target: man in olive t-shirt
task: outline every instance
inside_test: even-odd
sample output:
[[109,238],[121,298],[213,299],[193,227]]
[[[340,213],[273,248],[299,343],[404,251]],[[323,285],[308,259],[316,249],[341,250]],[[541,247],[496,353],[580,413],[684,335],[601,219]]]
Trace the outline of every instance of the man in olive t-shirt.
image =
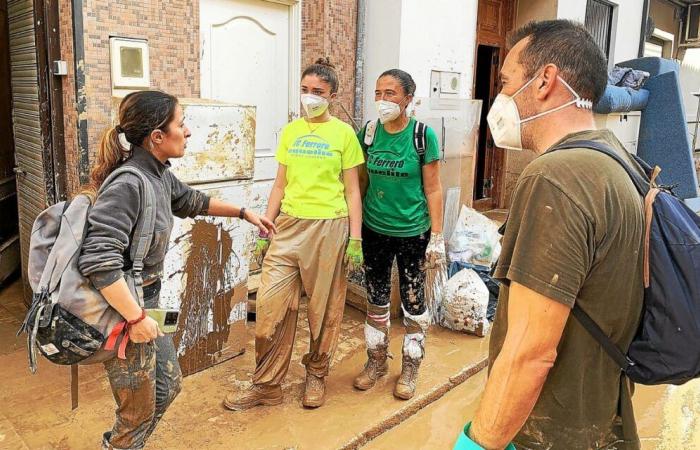
[[596,101],[605,89],[607,64],[603,55],[583,26],[559,20],[530,24],[517,32],[501,73],[503,88],[488,117],[496,145],[532,149],[539,155],[522,173],[515,188],[495,276],[503,282],[498,310],[490,343],[490,374],[480,407],[465,435],[485,448],[502,448],[510,442],[523,449],[633,449],[640,448],[631,403],[631,384],[603,349],[569,312],[575,303],[589,314],[618,347],[626,351],[638,327],[642,304],[642,241],[643,225],[642,200],[623,168],[608,156],[582,147],[547,153],[559,143],[592,139],[605,144],[636,166],[618,140],[607,130],[597,131],[587,98]]

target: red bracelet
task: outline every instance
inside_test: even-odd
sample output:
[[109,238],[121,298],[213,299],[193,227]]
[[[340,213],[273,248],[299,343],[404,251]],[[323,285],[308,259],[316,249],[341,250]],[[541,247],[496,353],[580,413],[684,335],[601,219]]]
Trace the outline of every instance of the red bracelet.
[[142,308],[142,312],[140,317],[137,319],[131,321],[127,321],[127,324],[130,326],[136,325],[137,324],[143,320],[144,320],[146,316],[146,312],[144,308]]

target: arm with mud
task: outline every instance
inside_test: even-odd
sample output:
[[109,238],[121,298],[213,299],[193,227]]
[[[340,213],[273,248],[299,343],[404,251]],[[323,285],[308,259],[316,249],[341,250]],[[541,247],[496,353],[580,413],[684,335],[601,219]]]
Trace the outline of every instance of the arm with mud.
[[556,359],[558,346],[570,312],[569,306],[538,293],[516,282],[511,282],[508,309],[508,329],[502,349],[493,364],[486,387],[470,431],[471,439],[488,449],[504,448],[516,435],[525,423],[538,399],[548,374]]

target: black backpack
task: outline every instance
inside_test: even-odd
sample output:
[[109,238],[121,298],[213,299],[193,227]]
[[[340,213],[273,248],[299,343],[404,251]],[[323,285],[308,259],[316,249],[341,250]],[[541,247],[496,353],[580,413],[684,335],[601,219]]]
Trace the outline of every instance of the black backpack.
[[[421,166],[424,165],[425,159],[425,153],[427,145],[426,138],[426,130],[427,126],[423,123],[415,120],[414,129],[414,140],[413,138],[414,147],[419,157]],[[368,121],[364,127],[365,133],[364,132],[363,146],[365,150],[372,146],[375,137],[376,131],[379,121],[375,120],[376,121]]]
[[644,239],[644,288],[643,310],[640,326],[626,354],[618,348],[577,303],[571,312],[587,330],[593,336],[633,382],[649,385],[662,384],[681,384],[700,376],[700,218],[668,189],[656,185],[655,179],[660,169],[651,169],[645,162],[633,155],[648,175],[644,178],[610,148],[598,142],[582,140],[560,145],[549,151],[577,148],[586,148],[603,153],[614,159],[625,169],[644,201],[645,232]]

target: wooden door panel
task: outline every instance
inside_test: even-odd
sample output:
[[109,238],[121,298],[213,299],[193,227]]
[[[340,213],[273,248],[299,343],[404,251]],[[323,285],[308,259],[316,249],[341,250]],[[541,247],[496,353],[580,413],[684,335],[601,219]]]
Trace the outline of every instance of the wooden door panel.
[[[500,90],[499,73],[506,51],[507,36],[514,24],[515,0],[479,0],[477,39],[477,47],[483,45],[497,48],[490,63],[490,91],[488,97],[485,101],[484,108],[488,109]],[[478,199],[475,194],[474,207],[479,210],[498,208],[503,186],[503,166],[505,162],[505,151],[494,146],[487,122],[482,120],[481,126],[486,128],[486,141],[481,143],[485,150],[481,152],[483,158],[474,162],[483,168],[483,180],[490,184],[490,188],[484,191],[482,187],[475,186],[474,193],[481,192],[483,197]]]

